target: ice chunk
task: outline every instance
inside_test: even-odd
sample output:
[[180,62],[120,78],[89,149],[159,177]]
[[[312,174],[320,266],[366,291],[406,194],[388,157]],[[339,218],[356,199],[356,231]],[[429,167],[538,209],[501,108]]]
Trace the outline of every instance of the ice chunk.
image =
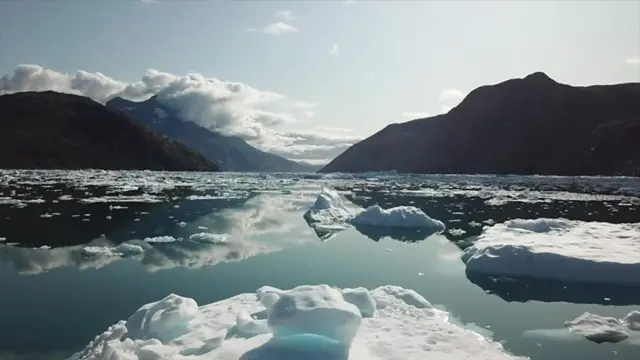
[[342,290],[343,298],[348,302],[355,305],[359,309],[362,316],[363,317],[369,318],[374,316],[376,308],[376,304],[375,301],[367,289],[361,287],[352,289],[347,288]]
[[162,300],[144,305],[131,316],[127,321],[125,325],[128,331],[128,337],[132,339],[140,339],[145,340],[149,338],[156,338],[164,342],[174,339],[188,332],[186,325],[198,315],[198,306],[195,300],[179,296],[174,294],[170,294]]
[[624,317],[622,321],[623,321],[630,330],[636,331],[640,331],[640,311],[632,311]]
[[341,292],[327,285],[313,286],[304,285],[282,293],[279,298],[271,308],[268,319],[268,324],[275,337],[281,337],[302,334],[311,334],[320,335],[345,344],[350,344],[356,334],[362,320],[362,316],[357,306],[345,301]]
[[202,242],[214,244],[222,244],[228,242],[229,234],[203,233],[197,233],[193,234],[188,238],[192,241]]
[[308,223],[313,226],[315,225],[334,228],[341,227],[342,229],[346,228],[346,224],[353,216],[353,212],[347,207],[338,193],[334,190],[327,188],[323,188],[312,206],[305,212],[303,216]]
[[183,238],[177,238],[177,239],[171,236],[168,236],[164,235],[166,236],[149,237],[145,238],[144,241],[150,243],[170,243],[183,240],[181,239]]
[[617,224],[598,222],[587,222],[562,219],[537,219],[529,220],[515,219],[486,228],[473,245],[465,250],[461,258],[466,264],[468,272],[489,275],[551,279],[580,282],[640,286],[640,224]]
[[133,244],[127,243],[122,243],[115,247],[107,246],[84,246],[82,250],[83,255],[88,256],[119,256],[123,257],[130,256],[134,256],[142,254],[144,250],[141,246]]
[[382,227],[413,228],[420,228],[437,229],[442,232],[446,226],[440,221],[432,218],[427,215],[421,210],[415,207],[409,206],[401,206],[388,209],[384,209],[377,205],[373,205],[361,212],[352,219],[351,223],[355,225]]
[[572,332],[583,336],[589,340],[597,343],[608,342],[614,343],[623,341],[629,338],[631,333],[635,333],[640,330],[638,323],[640,319],[640,312],[636,311],[632,311],[621,320],[613,317],[605,317],[586,312],[574,320],[565,322],[565,326]]
[[[136,360],[161,359],[184,360],[269,360],[297,359],[316,360],[396,360],[419,359],[461,359],[490,360],[523,359],[510,355],[498,344],[473,331],[448,322],[448,313],[432,308],[427,301],[414,291],[394,286],[384,286],[371,291],[361,288],[340,290],[324,285],[314,286],[304,285],[287,291],[266,286],[259,289],[256,294],[243,294],[198,308],[195,301],[175,295],[170,295],[159,301],[145,305],[126,321],[120,321],[95,338],[84,350],[74,355],[73,360],[92,360],[117,359]],[[363,318],[359,315],[372,307],[371,300],[376,308],[373,317]],[[266,333],[273,329],[275,334]]]

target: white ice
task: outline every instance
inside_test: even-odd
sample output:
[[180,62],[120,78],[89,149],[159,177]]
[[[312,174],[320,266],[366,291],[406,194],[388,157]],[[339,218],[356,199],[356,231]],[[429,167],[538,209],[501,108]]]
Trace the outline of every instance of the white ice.
[[634,311],[628,314],[623,319],[619,319],[611,317],[605,317],[587,312],[573,320],[565,322],[565,326],[572,332],[582,336],[596,343],[609,342],[614,343],[623,341],[629,338],[631,334],[640,331],[639,323],[640,319],[640,312]]
[[474,244],[465,250],[462,256],[468,271],[490,275],[540,278],[593,283],[607,283],[636,286],[640,285],[640,223],[628,224],[617,224],[598,222],[587,222],[562,219],[541,219],[528,220],[516,219],[485,228]]
[[427,215],[421,210],[415,207],[409,206],[399,206],[388,209],[384,209],[377,205],[373,205],[356,215],[351,221],[352,224],[357,225],[385,227],[420,228],[436,229],[443,232],[445,225],[440,221],[432,218]]
[[83,254],[86,256],[118,256],[123,257],[140,255],[145,251],[141,246],[133,244],[127,243],[123,243],[114,247],[108,246],[83,246]]
[[340,227],[341,224],[344,229],[346,222],[352,218],[354,214],[352,210],[347,207],[338,193],[334,190],[327,188],[323,188],[313,204],[303,215],[308,222],[322,226]]
[[394,286],[383,286],[371,291],[362,288],[341,290],[324,285],[313,286],[303,285],[287,291],[265,286],[255,294],[243,294],[199,308],[194,300],[173,294],[159,301],[143,306],[126,321],[120,321],[95,338],[86,348],[72,356],[73,360],[141,360],[173,359],[178,360],[290,360],[295,359],[318,360],[455,360],[471,358],[479,360],[521,359],[506,352],[499,344],[475,332],[449,322],[448,313],[434,308],[421,296],[413,291]]
[[193,234],[188,238],[192,241],[209,243],[216,244],[223,244],[228,242],[229,234],[224,234],[210,233],[202,232]]
[[347,206],[345,202],[336,191],[328,188],[323,188],[313,205],[304,214],[305,219],[317,227],[334,230],[347,228],[348,224],[360,226],[391,228],[435,229],[442,232],[446,227],[441,221],[431,218],[418,208],[410,206],[400,206],[387,209],[383,209],[378,205],[374,205],[364,209],[360,208],[355,205]]

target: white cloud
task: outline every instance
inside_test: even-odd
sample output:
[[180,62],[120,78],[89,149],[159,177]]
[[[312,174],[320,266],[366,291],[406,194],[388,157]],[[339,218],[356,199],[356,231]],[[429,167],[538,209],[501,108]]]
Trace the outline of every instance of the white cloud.
[[274,13],[274,17],[282,20],[289,21],[293,20],[294,18],[293,12],[289,10],[280,10]]
[[441,93],[438,99],[438,101],[447,102],[457,102],[461,101],[464,96],[463,92],[457,89],[446,89],[441,92]]
[[334,56],[338,56],[339,54],[339,45],[336,43],[331,43],[329,49],[329,55]]
[[287,24],[283,22],[275,22],[277,23],[273,23],[266,25],[263,29],[262,27],[262,32],[269,35],[282,35],[290,33],[294,33],[298,31],[296,28],[291,25]]
[[[160,102],[177,113],[182,120],[191,121],[212,130],[241,137],[259,148],[291,158],[320,159],[332,158],[360,139],[343,131],[334,131],[329,128],[315,127],[310,131],[293,131],[301,126],[297,116],[308,118],[316,114],[310,110],[317,104],[300,101],[292,101],[282,94],[257,89],[245,84],[211,78],[195,73],[180,76],[150,69],[137,81],[128,83],[120,81],[98,72],[93,73],[81,70],[71,74],[62,73],[36,65],[18,65],[12,74],[0,77],[0,95],[16,92],[50,90],[87,96],[102,104],[117,96],[137,101],[157,95]],[[307,119],[303,126],[308,129],[309,124]]]
[[425,118],[430,116],[430,113],[426,112],[416,112],[406,111],[402,113],[402,116],[409,119],[414,119]]
[[628,58],[626,62],[628,63],[626,64],[635,65],[640,64],[640,57],[630,57],[632,58]]
[[441,114],[445,114],[449,112],[453,107],[453,106],[446,105],[442,105],[441,110]]

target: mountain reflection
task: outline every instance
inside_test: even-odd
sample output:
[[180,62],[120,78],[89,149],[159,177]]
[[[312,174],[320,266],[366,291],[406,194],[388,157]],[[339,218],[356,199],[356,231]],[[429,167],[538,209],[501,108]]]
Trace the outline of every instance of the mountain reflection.
[[[279,250],[306,240],[291,228],[299,225],[290,221],[289,214],[296,214],[308,204],[308,199],[287,196],[262,194],[252,196],[248,199],[184,200],[175,202],[170,206],[156,206],[153,212],[134,221],[130,219],[127,224],[83,244],[48,248],[31,248],[0,244],[0,263],[11,263],[20,274],[37,274],[61,267],[74,266],[80,269],[99,268],[124,258],[137,259],[149,272],[177,267],[196,268],[214,265],[221,262],[239,261],[258,254]],[[139,251],[131,253],[121,253],[122,244]],[[273,236],[273,241],[261,241],[260,236]]]

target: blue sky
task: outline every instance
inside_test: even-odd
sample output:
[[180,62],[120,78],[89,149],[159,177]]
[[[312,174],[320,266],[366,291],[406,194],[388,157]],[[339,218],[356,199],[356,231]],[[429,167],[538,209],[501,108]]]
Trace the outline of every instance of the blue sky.
[[[291,103],[300,102],[317,104],[302,112],[292,109],[289,117],[299,119],[277,128],[281,132],[345,128],[351,131],[332,130],[335,137],[345,134],[345,139],[367,136],[389,124],[427,113],[434,115],[454,105],[473,88],[542,70],[558,81],[578,85],[640,81],[640,1],[447,1],[275,1],[97,0],[93,1],[67,0],[47,1],[0,1],[0,74],[11,75],[19,64],[33,64],[72,76],[77,70],[103,74],[124,83],[135,83],[150,69],[179,76],[194,72],[208,77],[245,84],[256,89],[283,94]],[[273,113],[284,114],[287,110],[270,108]]]

